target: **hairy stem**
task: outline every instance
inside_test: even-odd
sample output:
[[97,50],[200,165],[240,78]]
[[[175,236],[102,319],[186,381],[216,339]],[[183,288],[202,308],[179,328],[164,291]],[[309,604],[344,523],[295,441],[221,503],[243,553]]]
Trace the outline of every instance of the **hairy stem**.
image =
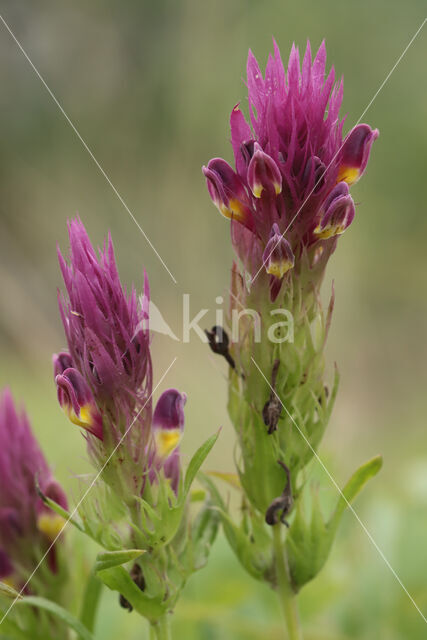
[[273,526],[273,535],[275,559],[275,563],[277,574],[277,592],[287,626],[288,636],[289,640],[302,640],[302,632],[300,626],[297,607],[296,596],[292,589],[290,582],[285,549],[282,539],[282,526],[280,523]]

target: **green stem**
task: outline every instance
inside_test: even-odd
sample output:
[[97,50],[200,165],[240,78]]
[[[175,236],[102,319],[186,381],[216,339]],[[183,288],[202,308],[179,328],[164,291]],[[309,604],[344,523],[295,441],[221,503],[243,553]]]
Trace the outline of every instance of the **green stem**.
[[150,640],[172,640],[170,621],[170,614],[166,614],[150,625]]
[[286,555],[281,533],[283,526],[279,523],[273,527],[273,535],[275,559],[275,564],[277,572],[277,592],[285,619],[287,627],[289,640],[302,640],[302,632],[300,627],[295,593],[293,591],[290,581]]
[[87,581],[82,603],[82,606],[80,614],[80,620],[90,632],[94,632],[97,611],[103,584],[93,571],[89,575]]

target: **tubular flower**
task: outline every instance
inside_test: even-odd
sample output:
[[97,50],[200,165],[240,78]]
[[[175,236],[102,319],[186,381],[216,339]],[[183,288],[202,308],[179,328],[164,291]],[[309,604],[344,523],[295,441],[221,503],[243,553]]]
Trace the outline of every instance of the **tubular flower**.
[[[32,433],[29,421],[24,411],[17,412],[10,390],[5,389],[0,396],[0,579],[17,588],[21,587],[63,527],[64,520],[46,507],[40,497],[37,489],[66,509],[67,501],[65,494],[60,486],[54,479],[42,453]],[[49,580],[55,581],[55,576],[58,572],[58,548],[62,542],[58,542],[48,551],[48,562],[51,578],[43,574]],[[31,583],[28,590],[33,590]]]
[[340,162],[337,180],[338,182],[342,181],[346,182],[350,185],[354,184],[361,176],[365,170],[369,157],[372,144],[377,138],[379,134],[377,129],[373,130],[366,124],[360,124],[353,128],[345,139],[340,155]]
[[179,444],[182,438],[185,423],[184,408],[187,398],[186,394],[180,392],[175,389],[167,389],[160,397],[156,405],[153,416],[153,428],[156,456],[159,466],[163,465],[163,470],[166,478],[169,478],[172,487],[176,493],[177,491],[180,475],[180,461]]
[[67,368],[62,374],[58,374],[55,378],[57,388],[59,404],[71,421],[75,424],[85,429],[101,440],[103,439],[102,422],[102,417],[97,407],[90,389],[82,375],[75,368]]
[[278,225],[274,224],[271,231],[270,238],[263,253],[263,262],[267,273],[281,280],[287,272],[294,266],[295,258],[288,242],[281,234]]
[[[335,82],[334,67],[326,74],[326,49],[323,42],[313,60],[309,42],[301,63],[298,49],[293,45],[286,72],[278,48],[274,41],[274,54],[269,57],[264,76],[251,50],[247,61],[247,78],[249,109],[249,124],[237,104],[232,111],[230,122],[236,172],[222,159],[213,159],[203,171],[208,180],[209,193],[219,208],[225,207],[229,213],[231,198],[239,204],[240,215],[226,215],[232,219],[232,240],[237,254],[252,277],[259,271],[263,263],[262,259],[273,225],[277,225],[280,235],[285,235],[295,256],[338,233],[313,233],[326,200],[338,182],[354,183],[365,170],[373,141],[378,137],[378,132],[365,124],[357,125],[346,137],[344,143],[342,137],[343,121],[339,116],[343,93],[343,81]],[[222,179],[222,191],[210,173],[211,168],[227,165],[227,180]],[[327,255],[336,247],[332,239],[327,246]]]
[[349,194],[348,186],[346,182],[340,182],[330,193],[323,206],[323,213],[318,225],[313,232],[318,238],[325,239],[329,238],[333,236],[342,234],[354,219],[355,211],[353,199]]
[[294,267],[295,261],[294,255],[288,241],[282,235],[277,224],[274,224],[270,234],[270,238],[266,245],[263,255],[263,262],[266,272],[271,276],[270,285],[270,292],[271,300],[274,302],[280,290],[283,278],[288,271]]
[[156,453],[162,459],[166,459],[178,445],[181,439],[184,427],[185,418],[184,415],[184,407],[187,398],[185,394],[173,389],[167,389],[160,397],[156,405],[153,416],[153,429],[156,446]]
[[272,158],[263,151],[259,144],[254,142],[254,152],[250,160],[247,173],[247,178],[249,186],[255,198],[260,198],[264,190],[271,193],[275,194],[276,196],[280,194],[282,189],[282,177],[278,167]]
[[203,172],[206,178],[208,190],[212,200],[224,217],[237,221],[251,229],[253,227],[249,205],[249,199],[244,184],[228,163],[219,158],[210,160],[207,167],[203,167]]

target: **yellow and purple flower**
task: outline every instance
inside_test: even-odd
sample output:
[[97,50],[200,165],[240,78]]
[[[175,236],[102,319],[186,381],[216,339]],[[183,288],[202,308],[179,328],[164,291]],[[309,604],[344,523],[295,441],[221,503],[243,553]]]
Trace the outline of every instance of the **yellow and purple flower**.
[[169,389],[162,393],[156,405],[153,416],[153,421],[152,425],[155,445],[155,459],[162,465],[166,477],[170,479],[172,487],[177,491],[180,474],[180,463],[179,444],[183,434],[185,419],[184,412],[184,408],[187,398],[186,393],[181,393],[175,389]]
[[343,181],[338,183],[330,193],[322,207],[321,212],[321,217],[318,224],[314,230],[314,234],[320,239],[327,239],[337,235],[341,235],[351,223],[354,219],[355,213],[354,203],[352,198],[349,193],[349,188],[347,183]]
[[378,130],[372,130],[367,124],[360,124],[352,129],[346,138],[340,153],[340,158],[337,182],[343,181],[350,185],[354,184],[363,174],[367,165],[372,144],[377,138],[379,134]]
[[[102,416],[96,405],[93,395],[86,381],[77,369],[71,368],[67,368],[61,373],[56,375],[55,380],[57,386],[58,400],[60,405],[70,420],[70,421],[91,433],[102,441],[103,433]],[[54,366],[57,368],[61,355],[56,357],[57,361]]]
[[277,224],[275,223],[272,228],[269,240],[266,245],[263,256],[263,262],[266,272],[271,276],[270,283],[271,297],[274,302],[280,290],[281,284],[286,273],[295,266],[295,257],[289,243],[281,233]]
[[[35,439],[26,413],[22,410],[17,412],[10,390],[6,388],[0,396],[0,579],[19,589],[25,582],[33,569],[54,540],[64,525],[63,519],[45,506],[38,493],[37,486],[47,496],[66,509],[67,501],[64,491],[55,480]],[[53,575],[57,570],[57,553],[56,545],[49,550],[48,565]]]

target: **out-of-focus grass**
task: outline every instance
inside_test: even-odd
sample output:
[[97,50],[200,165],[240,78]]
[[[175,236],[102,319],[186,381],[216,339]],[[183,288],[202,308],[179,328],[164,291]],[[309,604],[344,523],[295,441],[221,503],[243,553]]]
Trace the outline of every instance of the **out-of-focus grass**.
[[[227,225],[210,204],[199,167],[215,154],[231,159],[227,121],[230,110],[239,99],[245,109],[243,74],[247,49],[251,46],[263,65],[275,34],[285,59],[293,39],[303,48],[308,36],[316,48],[325,37],[329,60],[345,78],[346,129],[357,119],[425,16],[422,0],[402,4],[396,0],[359,4],[239,0],[167,0],[119,3],[101,1],[64,3],[6,0],[1,11],[179,282],[175,286],[61,115],[8,34],[0,29],[1,134],[0,155],[0,385],[10,384],[16,397],[25,400],[36,432],[59,479],[77,499],[81,486],[75,476],[91,473],[78,429],[68,424],[56,405],[49,355],[65,346],[56,307],[56,288],[60,283],[54,245],[66,246],[66,219],[79,211],[95,243],[111,228],[123,281],[141,286],[143,265],[148,269],[154,299],[178,335],[181,327],[181,294],[191,292],[191,309],[211,308],[205,325],[214,324],[215,296],[226,293],[232,256]],[[338,362],[342,381],[337,403],[321,456],[341,484],[362,461],[381,451],[385,466],[355,505],[358,513],[422,610],[427,611],[425,534],[427,530],[426,337],[427,319],[425,245],[427,222],[424,199],[427,89],[424,81],[425,35],[420,35],[363,119],[380,129],[367,174],[352,191],[358,205],[356,218],[331,261],[325,292],[335,279],[336,303],[327,360]],[[301,595],[301,611],[307,638],[326,639],[408,640],[425,638],[425,624],[354,518],[348,513],[326,569]],[[280,637],[280,615],[270,590],[246,577],[220,536],[209,566],[189,582],[173,621],[177,638],[232,638]],[[152,348],[157,380],[176,354],[179,358],[164,383],[189,392],[184,458],[222,424],[221,436],[207,466],[228,471],[232,467],[234,440],[225,409],[225,369],[196,338],[186,346],[158,336]],[[101,612],[99,638],[142,638],[138,617],[113,606],[117,596],[106,592]],[[330,502],[336,491],[315,464],[312,471]]]

